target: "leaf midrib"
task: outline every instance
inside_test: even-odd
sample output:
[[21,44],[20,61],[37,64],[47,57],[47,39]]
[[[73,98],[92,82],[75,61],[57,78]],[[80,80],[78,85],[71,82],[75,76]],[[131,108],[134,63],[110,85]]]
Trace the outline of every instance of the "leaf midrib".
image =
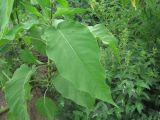
[[[87,69],[84,69],[89,73],[93,75],[93,72],[89,71],[87,67],[86,66],[87,64],[83,62],[83,61],[80,56],[76,53],[76,51],[71,45],[67,38],[66,36],[65,38],[65,34],[64,36],[63,32],[60,31],[62,30],[57,29],[58,31],[64,39],[65,41],[73,51],[75,55],[79,58],[81,63],[82,63],[83,67]],[[98,81],[97,79],[94,80]],[[94,79],[94,77],[90,77],[93,78]]]

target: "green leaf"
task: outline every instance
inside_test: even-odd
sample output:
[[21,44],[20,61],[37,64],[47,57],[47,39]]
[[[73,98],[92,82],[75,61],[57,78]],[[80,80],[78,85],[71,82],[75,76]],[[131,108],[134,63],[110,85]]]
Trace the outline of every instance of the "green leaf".
[[34,19],[30,19],[32,20],[28,20],[28,21],[21,24],[16,25],[12,28],[10,28],[7,32],[6,30],[6,34],[5,32],[0,40],[0,46],[2,46],[8,43],[12,40],[13,40],[21,33],[25,30],[28,30],[32,28],[33,26],[38,24],[38,22]]
[[45,42],[41,39],[41,35],[43,34],[44,28],[40,26],[37,26],[33,27],[31,30],[30,28],[29,34],[30,40],[34,48],[40,52],[40,53],[45,54],[46,54],[46,46]]
[[17,25],[10,29],[3,37],[3,39],[12,40],[14,40],[18,33],[23,30],[23,29],[22,25],[18,24],[20,25]]
[[6,78],[5,77],[2,73],[1,71],[0,73],[0,90],[3,86],[4,88],[5,81],[6,83]]
[[[10,41],[6,39],[1,39],[0,42],[0,47],[6,44]],[[4,48],[0,48],[0,50],[0,51],[4,51],[2,50],[1,49],[2,49]]]
[[141,114],[143,109],[143,104],[140,102],[136,102],[136,104],[135,105],[137,110],[139,114]]
[[149,88],[148,84],[141,80],[138,80],[136,83],[136,85],[142,87],[143,88],[150,89],[150,86]]
[[57,1],[61,6],[65,8],[69,7],[69,5],[67,1],[68,0],[57,0]]
[[5,33],[2,38],[4,40],[14,40],[16,38],[17,34],[21,32],[21,31],[28,30],[34,26],[34,25],[38,24],[36,20],[32,19],[30,20],[28,20],[28,21],[21,24],[16,25],[12,28],[8,30],[9,31]]
[[36,108],[39,113],[44,117],[47,117],[48,120],[53,120],[58,111],[58,109],[56,105],[53,100],[47,97],[42,97],[38,98],[38,100],[36,102]]
[[117,46],[118,45],[118,41],[114,35],[107,29],[106,28],[103,24],[98,24],[92,27],[91,25],[89,28],[93,35],[98,39],[99,39],[105,44],[109,45],[109,46],[113,51],[114,54],[117,58],[119,62],[120,60],[119,50]]
[[38,24],[37,19],[32,19],[28,20],[26,22],[22,23],[23,29],[28,30],[30,29],[34,26]]
[[44,16],[50,19],[50,13],[51,9],[50,11],[51,7],[50,9],[51,5],[51,1],[49,0],[37,0],[37,1],[40,6],[42,10],[43,15],[46,15]]
[[86,107],[87,109],[91,109],[93,106],[95,101],[94,98],[91,97],[88,93],[78,90],[72,83],[67,80],[65,80],[59,73],[52,81],[57,91],[61,93],[63,97],[70,99],[79,105]]
[[80,91],[86,92],[86,93],[90,94],[93,98],[97,98],[107,102],[115,105],[112,99],[110,90],[109,86],[105,83],[105,72],[100,62],[100,51],[98,47],[98,45],[94,37],[87,28],[83,25],[77,22],[76,22],[65,21],[58,24],[57,28],[52,27],[45,32],[44,37],[46,40],[47,47],[46,48],[46,52],[49,58],[55,62],[61,76],[69,82]]
[[30,4],[26,2],[23,3],[23,4],[26,10],[32,14],[39,17],[42,16],[40,12],[33,6]]
[[38,4],[37,0],[30,0],[30,3],[33,5],[37,5]]
[[50,0],[36,0],[41,7],[41,8],[45,8],[50,7]]
[[83,13],[87,11],[85,9],[77,8],[58,8],[54,15],[55,17],[65,15],[73,15],[77,13]]
[[11,72],[10,71],[9,66],[10,66],[8,62],[3,58],[1,58],[0,61],[0,71],[1,69],[0,74],[0,89],[4,87],[6,82],[10,79]]
[[11,14],[14,1],[15,0],[0,0],[0,28],[3,29],[5,28],[8,23],[10,18],[10,14]]
[[98,37],[101,41],[102,39],[102,41],[104,44],[108,44],[112,43],[117,44],[118,41],[117,40],[113,34],[107,29],[106,28],[103,24],[98,24],[92,27],[91,25],[89,28],[90,30],[97,39]]
[[[23,64],[20,68],[17,69],[13,75],[13,77],[6,83],[5,88],[5,97],[8,104],[10,110],[9,111],[10,115],[14,116],[15,118],[15,120],[29,120],[29,116],[27,110],[27,104],[26,99],[27,101],[29,91],[27,90],[30,90],[28,86],[29,85],[28,81],[29,81],[32,74],[34,73],[35,69],[35,68],[30,69],[27,65]],[[10,120],[12,120],[11,118]]]
[[37,58],[32,54],[32,52],[26,49],[25,50],[21,50],[20,53],[20,57],[22,61],[28,64],[32,64],[36,63]]
[[128,4],[129,2],[129,0],[120,0],[120,1],[124,6]]

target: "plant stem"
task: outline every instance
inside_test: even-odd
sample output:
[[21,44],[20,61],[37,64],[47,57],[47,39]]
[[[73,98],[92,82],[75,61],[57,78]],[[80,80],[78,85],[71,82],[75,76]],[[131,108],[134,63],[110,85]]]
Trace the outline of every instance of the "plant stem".
[[52,71],[51,68],[51,59],[50,61],[48,57],[48,81],[50,81],[51,77],[52,72],[51,74]]
[[17,24],[21,23],[20,22],[18,14],[18,10],[17,1],[16,2],[16,12],[15,12],[17,20]]
[[52,16],[53,18],[52,14],[53,4],[51,0],[51,7],[50,5],[51,9],[50,14],[51,14],[50,19],[51,25],[52,23]]
[[12,79],[10,78],[9,77],[3,70],[2,73],[8,80]]
[[2,109],[0,109],[0,115],[1,115],[9,111],[9,107],[5,107]]

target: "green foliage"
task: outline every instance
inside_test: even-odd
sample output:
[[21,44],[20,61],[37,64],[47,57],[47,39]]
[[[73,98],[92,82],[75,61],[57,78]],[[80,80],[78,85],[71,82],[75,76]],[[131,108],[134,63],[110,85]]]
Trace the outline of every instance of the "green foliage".
[[117,44],[118,41],[117,40],[115,37],[115,35],[114,37],[110,31],[109,33],[109,29],[108,31],[105,26],[101,24],[98,24],[92,27],[90,27],[91,32],[93,32],[95,36],[96,37],[101,40],[103,40],[101,41],[105,44],[113,44],[111,43]]
[[[2,63],[2,72],[0,73],[1,87],[4,87],[6,99],[9,109],[7,120],[30,120],[30,118],[27,109],[27,103],[31,96],[31,91],[36,85],[40,86],[42,93],[45,89],[44,95],[48,95],[49,89],[51,94],[56,91],[56,95],[60,95],[59,92],[65,98],[69,99],[83,107],[85,115],[83,118],[89,117],[90,113],[93,109],[96,99],[98,99],[116,106],[112,99],[110,88],[105,81],[105,71],[100,61],[100,50],[96,38],[95,33],[89,30],[87,25],[85,25],[72,19],[75,14],[85,13],[86,9],[70,7],[68,2],[64,0],[51,1],[36,0],[28,2],[24,1],[15,1],[14,4],[5,4],[5,1],[1,1],[6,8],[0,7],[0,13],[4,12],[9,15],[4,19],[8,22],[2,24],[2,29],[7,25],[10,27],[4,31],[1,31],[0,46],[1,53],[0,56],[5,60],[8,65],[5,70],[5,65]],[[36,105],[37,111],[39,111],[41,115],[48,118],[48,120],[52,120],[55,116],[55,109],[61,106],[56,106],[50,98],[47,97],[38,99]],[[110,43],[114,38],[111,33],[106,33],[107,39],[111,38]],[[30,80],[33,73],[34,74],[32,80]],[[34,68],[27,67],[34,65]],[[42,78],[39,77],[41,74]],[[103,35],[105,35],[104,31]]]
[[27,101],[30,97],[30,91],[31,86],[29,85],[29,81],[31,77],[31,75],[35,72],[35,68],[30,69],[27,65],[23,64],[25,65],[21,65],[21,67],[17,69],[13,75],[13,76],[10,80],[6,82],[5,87],[5,97],[7,102],[10,109],[8,115],[9,113],[9,117],[8,119],[14,120],[18,120],[22,119],[25,120],[29,120],[29,116],[27,110],[27,104],[26,99]]
[[69,5],[67,1],[68,0],[57,0],[58,3],[59,1],[59,3],[62,7],[67,8],[69,7]]
[[75,8],[58,8],[54,15],[54,17],[56,17],[64,15],[70,15],[70,16],[75,14],[87,12],[86,11],[85,9]]
[[38,100],[36,102],[36,108],[37,110],[42,116],[47,117],[48,120],[53,120],[54,119],[56,114],[57,114],[58,110],[57,106],[55,104],[52,99],[51,99],[47,97],[42,97],[38,98]]
[[32,64],[36,63],[36,57],[28,50],[21,50],[20,53],[20,57],[23,62],[30,64]]
[[[115,102],[120,108],[120,109],[110,107],[102,102],[98,103],[93,115],[96,120],[99,119],[146,119],[148,120],[153,119],[159,119],[159,104],[157,104],[158,96],[159,86],[158,88],[159,80],[159,64],[157,64],[158,60],[159,47],[158,43],[159,35],[159,30],[156,28],[159,26],[158,22],[159,18],[156,17],[159,10],[153,8],[158,8],[159,3],[154,1],[136,1],[136,10],[131,7],[130,8],[128,3],[121,5],[119,0],[116,0],[112,2],[101,0],[94,5],[96,9],[92,9],[92,12],[98,17],[100,22],[106,25],[109,30],[119,39],[119,47],[118,45],[119,53],[119,58],[118,60],[113,51],[109,46],[102,51],[103,55],[103,62],[106,66],[106,76],[109,81]],[[154,115],[153,110],[155,113]]]

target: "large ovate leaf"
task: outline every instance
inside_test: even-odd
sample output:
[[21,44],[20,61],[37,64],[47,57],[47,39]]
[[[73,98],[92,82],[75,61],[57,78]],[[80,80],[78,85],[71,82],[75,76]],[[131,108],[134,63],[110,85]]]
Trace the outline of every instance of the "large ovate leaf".
[[15,0],[0,0],[0,28],[3,29],[5,28],[8,23],[10,18],[10,14],[11,14],[14,1]]
[[110,90],[109,86],[105,83],[105,72],[100,62],[100,51],[98,47],[98,45],[95,39],[95,38],[85,26],[77,22],[65,21],[58,24],[57,28],[52,27],[45,32],[44,37],[46,40],[47,47],[46,48],[46,52],[49,58],[55,62],[61,76],[69,82],[80,91],[86,92],[86,93],[90,94],[93,98],[97,98],[112,104],[114,104],[113,100],[112,99]]
[[10,110],[9,111],[9,116],[13,116],[8,118],[11,118],[8,120],[30,120],[29,117],[27,110],[27,104],[26,100],[28,99],[30,91],[30,89],[28,81],[29,81],[31,76],[35,70],[34,68],[30,69],[27,65],[23,64],[25,65],[21,65],[21,67],[17,69],[13,75],[13,77],[6,83],[5,88],[5,97]]
[[73,100],[76,104],[86,107],[87,109],[91,109],[93,107],[95,100],[95,99],[91,97],[88,93],[78,90],[71,82],[65,79],[59,74],[53,79],[53,83],[57,91],[61,93],[63,97]]

